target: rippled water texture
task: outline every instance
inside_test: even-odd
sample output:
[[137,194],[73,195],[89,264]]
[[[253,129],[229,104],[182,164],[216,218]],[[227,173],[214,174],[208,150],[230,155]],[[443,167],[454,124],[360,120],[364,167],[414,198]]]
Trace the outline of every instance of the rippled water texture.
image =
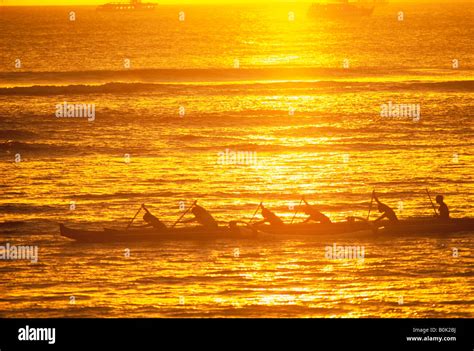
[[[189,206],[195,198],[221,222],[250,217],[261,200],[289,223],[302,194],[335,221],[353,215],[366,217],[373,188],[401,219],[433,214],[425,189],[444,195],[453,217],[473,216],[473,96],[472,5],[402,5],[378,7],[370,20],[329,21],[307,18],[305,6],[245,7],[159,7],[154,14],[100,14],[92,8],[77,8],[77,21],[68,21],[69,8],[1,8],[0,15],[0,244],[39,245],[39,262],[0,260],[0,317],[201,317],[212,316],[297,317],[473,317],[473,233],[461,233],[448,236],[353,239],[327,236],[305,240],[256,240],[146,244],[77,244],[59,236],[58,222],[81,228],[124,227],[142,202],[169,224],[181,214],[180,203]],[[331,260],[325,257],[325,247],[337,244],[364,247],[365,260]],[[64,103],[95,105],[95,119],[55,117],[56,105]],[[420,119],[380,117],[381,106],[387,103],[420,105]],[[253,156],[241,165],[222,157],[228,152],[242,152]],[[396,21],[399,10],[405,11],[405,22]],[[187,14],[184,23],[177,20],[181,9]],[[295,11],[295,22],[288,21],[288,11]],[[453,70],[452,59],[459,59],[460,67]],[[125,58],[131,61],[131,69],[123,68]],[[15,69],[15,60],[20,58],[22,67]],[[341,66],[346,58],[350,68]]]

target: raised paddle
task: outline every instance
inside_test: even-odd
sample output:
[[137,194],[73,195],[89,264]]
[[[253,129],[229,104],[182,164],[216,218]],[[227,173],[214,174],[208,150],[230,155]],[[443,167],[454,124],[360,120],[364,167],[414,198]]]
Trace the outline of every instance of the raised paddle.
[[197,202],[197,200],[194,200],[194,201],[190,207],[185,211],[171,227],[172,228],[174,228],[181,220],[192,208]]
[[369,207],[369,209],[367,217],[367,221],[369,221],[369,219],[372,207],[375,191],[375,189],[374,189],[371,195],[371,201]]
[[127,230],[129,229],[135,219],[138,215],[142,209],[144,205],[145,204],[142,204],[139,209],[136,213],[134,217],[131,220],[127,226],[126,229]]
[[438,216],[438,213],[434,204],[432,201],[428,188],[425,189],[427,194],[429,198],[434,211],[436,216]]
[[[298,213],[298,210],[301,205],[301,204],[304,200],[304,196],[303,196],[300,201],[300,202],[298,206],[295,210],[294,216],[293,216],[291,221],[290,224],[292,224],[295,218],[297,213]],[[306,201],[305,202],[306,204]]]
[[252,217],[249,221],[248,224],[250,225],[253,220],[259,209],[262,205],[263,202],[260,202]]

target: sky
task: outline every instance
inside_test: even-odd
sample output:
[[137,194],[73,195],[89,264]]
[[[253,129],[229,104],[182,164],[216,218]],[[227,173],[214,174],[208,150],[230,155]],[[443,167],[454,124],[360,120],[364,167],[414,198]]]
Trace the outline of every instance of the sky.
[[[15,6],[29,6],[52,5],[59,5],[63,6],[74,5],[97,5],[109,2],[119,1],[121,0],[0,0],[0,5]],[[318,2],[318,0],[244,0],[143,0],[143,2],[154,2],[160,4],[197,4],[203,3],[210,4],[241,3],[276,3],[280,2],[295,3],[303,3]],[[458,2],[454,0],[388,0],[391,2],[425,3],[430,2]],[[469,0],[464,0],[464,2],[469,2]]]

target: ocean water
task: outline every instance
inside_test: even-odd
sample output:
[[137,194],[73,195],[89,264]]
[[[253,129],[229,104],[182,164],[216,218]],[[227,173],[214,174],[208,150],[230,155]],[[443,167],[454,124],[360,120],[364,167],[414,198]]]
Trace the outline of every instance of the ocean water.
[[[38,245],[39,262],[0,260],[0,316],[13,317],[411,317],[473,317],[473,233],[461,233],[448,236],[350,239],[326,236],[309,240],[265,240],[93,245],[77,244],[59,236],[58,222],[79,228],[124,227],[143,202],[165,222],[172,223],[193,200],[208,208],[219,221],[250,218],[261,200],[289,223],[302,194],[336,222],[350,215],[367,216],[372,189],[403,218],[433,215],[427,192],[444,195],[453,217],[472,217],[474,196],[473,164],[474,72],[472,44],[474,5],[467,4],[435,5],[394,4],[378,7],[371,18],[348,20],[324,20],[307,17],[308,5],[248,6],[160,6],[154,13],[104,14],[90,7],[0,8],[0,244]],[[324,248],[335,244],[364,247],[365,260],[328,260]],[[57,118],[57,104],[94,105],[95,118]],[[389,105],[412,104],[419,107],[419,116],[381,116],[381,110]],[[239,164],[232,155],[244,157]],[[68,20],[72,10],[77,20]],[[396,17],[403,11],[403,22]]]

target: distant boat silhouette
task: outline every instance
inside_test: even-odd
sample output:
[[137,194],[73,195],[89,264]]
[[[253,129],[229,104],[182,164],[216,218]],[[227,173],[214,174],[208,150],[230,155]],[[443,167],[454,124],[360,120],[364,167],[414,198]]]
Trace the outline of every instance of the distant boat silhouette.
[[130,3],[122,2],[113,2],[98,6],[96,10],[103,11],[149,11],[154,10],[157,4],[155,3],[142,3],[141,0],[130,0]]
[[362,17],[369,16],[373,13],[375,1],[369,5],[369,3],[357,2],[350,2],[347,0],[336,0],[335,2],[323,3],[313,3],[309,10],[309,16],[319,18],[345,18]]

